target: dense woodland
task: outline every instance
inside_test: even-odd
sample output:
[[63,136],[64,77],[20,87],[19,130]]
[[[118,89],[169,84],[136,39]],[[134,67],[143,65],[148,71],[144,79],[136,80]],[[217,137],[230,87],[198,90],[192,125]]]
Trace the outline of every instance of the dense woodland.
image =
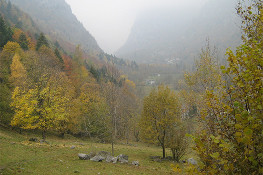
[[[163,159],[167,156],[167,149],[171,150],[174,161],[179,162],[191,149],[198,157],[198,166],[174,167],[174,171],[179,173],[206,174],[263,174],[263,120],[262,116],[263,108],[263,39],[263,0],[250,1],[237,4],[237,12],[242,22],[242,44],[235,49],[226,51],[227,61],[224,65],[218,60],[216,50],[207,42],[194,66],[186,70],[180,65],[138,65],[135,61],[130,62],[102,52],[90,52],[73,43],[68,47],[62,47],[58,41],[49,40],[50,36],[41,32],[41,29],[31,18],[9,2],[1,0],[0,5],[0,126],[6,128],[11,128],[19,132],[41,132],[45,141],[47,132],[63,137],[68,134],[97,142],[112,143],[112,152],[114,156],[114,145],[120,142],[143,142],[161,147]],[[157,73],[162,75],[157,79],[154,85],[147,85],[144,80]],[[73,53],[70,48],[76,46]]]

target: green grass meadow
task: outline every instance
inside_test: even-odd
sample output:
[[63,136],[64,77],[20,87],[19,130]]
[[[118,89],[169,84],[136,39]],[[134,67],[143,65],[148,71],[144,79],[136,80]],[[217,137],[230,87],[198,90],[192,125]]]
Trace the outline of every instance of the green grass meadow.
[[[21,134],[11,130],[0,128],[0,174],[3,175],[23,174],[38,175],[54,175],[61,174],[65,175],[69,174],[84,174],[91,175],[95,174],[108,175],[124,175],[131,174],[147,175],[145,174],[154,175],[174,174],[172,168],[174,163],[169,161],[161,162],[155,162],[149,159],[149,156],[161,156],[162,152],[160,148],[146,145],[147,144],[136,143],[132,146],[121,144],[115,144],[115,156],[121,154],[125,154],[129,156],[129,162],[136,160],[140,161],[140,166],[137,167],[133,165],[117,163],[117,164],[102,162],[94,162],[87,160],[79,160],[77,153],[86,153],[104,151],[111,152],[111,145],[82,140],[68,135],[63,139],[53,135],[48,135],[47,140],[50,144],[43,144],[28,141],[32,136],[40,139],[40,135],[25,132]],[[73,144],[76,148],[74,149],[70,149]],[[170,153],[168,149],[166,153]]]

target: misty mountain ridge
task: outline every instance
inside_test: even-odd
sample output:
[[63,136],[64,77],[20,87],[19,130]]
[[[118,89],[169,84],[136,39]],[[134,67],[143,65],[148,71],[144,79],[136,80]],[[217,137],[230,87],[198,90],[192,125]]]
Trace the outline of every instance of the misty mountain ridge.
[[50,36],[52,41],[58,40],[61,45],[69,49],[73,50],[75,48],[69,48],[73,45],[81,44],[82,48],[86,51],[90,53],[98,53],[102,52],[101,48],[98,45],[96,41],[93,36],[89,33],[79,21],[73,13],[69,5],[63,0],[43,0],[39,1],[33,0],[9,0],[23,10],[25,12],[29,14],[42,31]]
[[2,15],[6,21],[10,26],[14,26],[21,29],[25,31],[33,36],[37,35],[41,32],[40,31],[37,25],[28,14],[25,13],[21,10],[9,2],[9,3],[4,0],[0,0],[0,15]]
[[163,9],[163,8],[149,10],[139,15],[136,20],[127,41],[116,53],[117,56],[143,63],[168,63],[167,60],[183,60],[191,63],[198,55],[202,47],[204,47],[207,39],[209,39],[211,46],[214,46],[218,48],[220,55],[223,55],[227,47],[234,47],[241,43],[240,35],[241,31],[239,27],[240,23],[238,16],[235,13],[236,0],[224,0],[220,1],[214,0],[209,0],[204,6],[199,9],[188,9],[188,10],[172,7]]

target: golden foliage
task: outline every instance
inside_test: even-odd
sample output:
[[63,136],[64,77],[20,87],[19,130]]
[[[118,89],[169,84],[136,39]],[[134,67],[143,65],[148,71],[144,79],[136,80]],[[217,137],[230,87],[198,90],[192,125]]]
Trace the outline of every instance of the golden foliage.
[[20,61],[20,56],[17,54],[15,54],[13,58],[13,59],[12,63],[10,67],[11,71],[10,82],[12,82],[12,84],[16,87],[21,87],[21,88],[25,86],[26,84],[27,75],[26,71],[24,67]]
[[[141,133],[141,137],[146,141],[151,143],[155,143],[159,142],[164,149],[166,145],[167,139],[168,134],[172,127],[180,120],[180,116],[181,108],[178,98],[169,88],[161,85],[158,89],[154,89],[150,92],[149,96],[145,97],[143,105],[143,109],[141,118],[140,123]],[[162,156],[165,157],[165,155]]]

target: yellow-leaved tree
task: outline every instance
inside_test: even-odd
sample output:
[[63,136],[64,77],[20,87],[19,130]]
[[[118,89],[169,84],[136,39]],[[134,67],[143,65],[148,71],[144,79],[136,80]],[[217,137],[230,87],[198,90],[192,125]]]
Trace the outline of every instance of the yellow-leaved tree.
[[26,80],[27,82],[27,73],[22,63],[21,63],[19,54],[15,54],[13,58],[12,63],[10,67],[11,71],[11,75],[9,79],[13,86],[16,87],[25,88],[25,87],[27,83]]
[[10,66],[12,63],[13,58],[16,53],[20,53],[22,52],[20,47],[18,43],[14,42],[8,42],[4,47],[0,55],[0,122],[3,124],[9,125],[13,115],[13,111],[10,107],[12,90],[10,80],[9,78],[11,73]]
[[172,137],[173,128],[177,123],[180,119],[181,107],[178,98],[173,91],[172,91],[167,87],[161,85],[157,89],[153,89],[148,96],[144,98],[142,115],[140,120],[141,136],[144,141],[151,143],[158,143],[161,145],[163,152],[163,158],[165,158],[165,149],[168,143],[167,142],[169,137]]
[[68,128],[69,124],[71,120],[70,115],[70,104],[73,98],[74,93],[74,89],[72,89],[72,86],[66,75],[63,73],[57,73],[59,74],[52,75],[47,82],[46,86],[41,88],[37,86],[29,88],[25,90],[19,87],[20,86],[16,87],[12,95],[12,101],[11,105],[15,112],[14,116],[11,122],[11,126],[18,126],[24,129],[38,129],[42,131],[42,136],[44,140],[46,131],[50,130],[54,130],[58,131],[62,134],[64,134]]
[[[11,66],[11,75],[9,79],[14,88],[12,95],[12,101],[11,106],[15,112],[11,122],[11,126],[17,126],[24,129],[38,129],[42,131],[43,140],[45,138],[45,133],[49,130],[54,130],[59,132],[63,136],[69,130],[73,130],[74,126],[77,122],[77,116],[72,114],[78,112],[78,109],[74,105],[78,104],[76,100],[75,90],[73,85],[65,73],[61,71],[62,67],[58,59],[50,48],[43,46],[39,48],[38,52],[30,51],[23,53],[22,51],[20,54],[16,53],[13,58]],[[17,46],[11,43],[12,45]]]

